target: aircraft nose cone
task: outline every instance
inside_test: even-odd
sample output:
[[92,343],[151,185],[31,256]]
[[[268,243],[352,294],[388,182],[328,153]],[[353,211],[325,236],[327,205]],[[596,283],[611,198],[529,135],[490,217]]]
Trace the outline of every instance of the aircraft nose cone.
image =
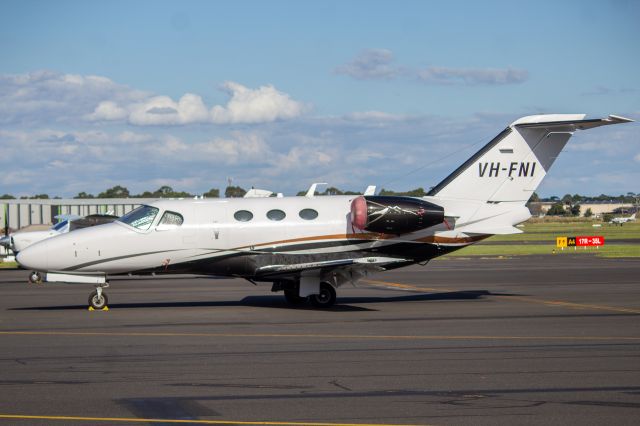
[[49,256],[49,241],[45,240],[32,245],[20,251],[16,258],[17,263],[24,268],[39,271],[44,271],[48,270]]

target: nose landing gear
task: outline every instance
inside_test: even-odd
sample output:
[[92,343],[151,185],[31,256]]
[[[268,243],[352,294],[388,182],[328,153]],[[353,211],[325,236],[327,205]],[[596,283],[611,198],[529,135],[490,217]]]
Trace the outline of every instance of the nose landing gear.
[[108,283],[104,284],[96,287],[96,289],[90,295],[88,301],[90,310],[108,310],[108,299],[107,294],[102,289],[109,287]]
[[43,282],[43,278],[41,273],[37,271],[31,271],[29,275],[28,280],[30,284],[42,284]]

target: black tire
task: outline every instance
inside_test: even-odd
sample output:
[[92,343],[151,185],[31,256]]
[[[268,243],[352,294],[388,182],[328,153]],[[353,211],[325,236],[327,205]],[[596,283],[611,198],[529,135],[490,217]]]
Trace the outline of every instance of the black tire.
[[98,296],[98,292],[97,291],[93,291],[90,295],[88,300],[90,307],[91,307],[97,310],[100,310],[104,308],[108,305],[108,298],[106,294],[107,293],[102,292],[100,299]]
[[42,284],[43,281],[41,273],[36,271],[31,271],[28,278],[29,283],[34,284]]
[[322,282],[320,285],[320,294],[310,296],[310,301],[315,307],[326,308],[333,306],[336,302],[337,296],[335,288],[330,284],[326,282]]
[[284,296],[286,301],[291,305],[300,305],[304,303],[308,300],[308,298],[299,296],[298,294],[298,290],[296,289],[292,289],[290,290],[284,290]]

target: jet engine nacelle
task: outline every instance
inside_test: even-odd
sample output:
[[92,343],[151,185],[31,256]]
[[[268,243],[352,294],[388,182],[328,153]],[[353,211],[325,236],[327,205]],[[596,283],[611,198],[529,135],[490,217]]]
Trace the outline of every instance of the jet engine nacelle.
[[413,232],[433,226],[444,222],[444,208],[429,202],[415,198],[399,196],[359,196],[352,201],[351,208],[351,222],[355,228],[365,231],[390,234],[401,234]]

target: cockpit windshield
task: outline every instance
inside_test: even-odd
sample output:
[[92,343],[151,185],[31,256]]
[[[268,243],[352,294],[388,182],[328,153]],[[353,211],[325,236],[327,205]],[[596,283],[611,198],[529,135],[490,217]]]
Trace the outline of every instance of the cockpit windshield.
[[160,209],[153,207],[144,205],[135,209],[116,220],[118,221],[127,224],[135,228],[142,230],[146,230],[150,227],[158,213]]
[[52,229],[56,231],[60,231],[68,224],[68,220],[64,220],[54,225]]

